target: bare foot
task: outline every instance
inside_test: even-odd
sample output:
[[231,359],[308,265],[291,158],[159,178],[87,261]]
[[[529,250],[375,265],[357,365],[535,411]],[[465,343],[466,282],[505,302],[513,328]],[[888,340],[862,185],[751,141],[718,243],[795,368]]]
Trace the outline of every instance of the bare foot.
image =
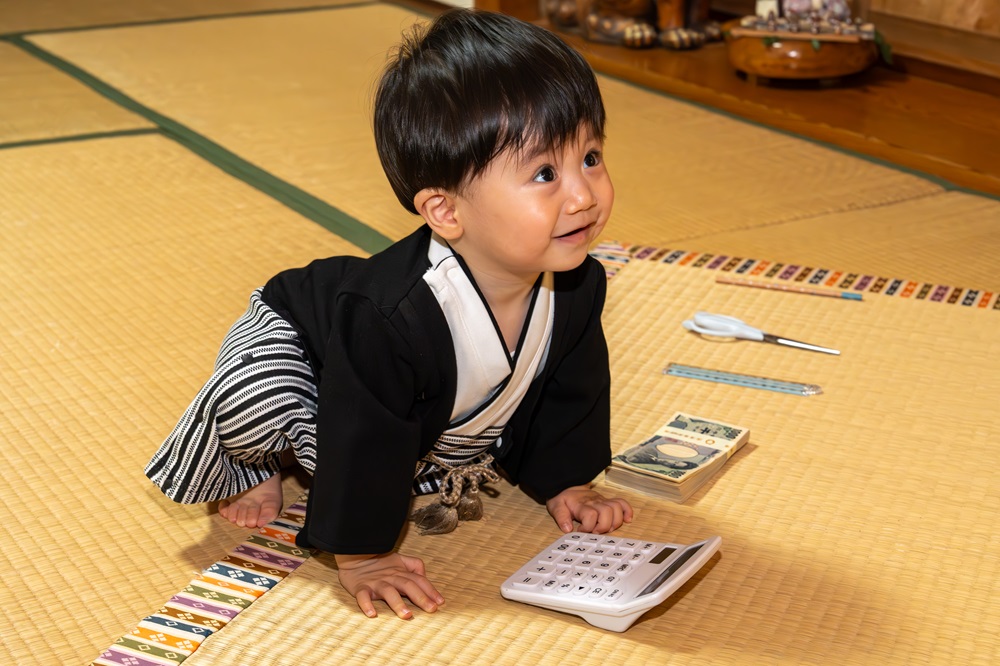
[[280,474],[275,474],[263,482],[238,495],[221,501],[219,505],[219,514],[239,527],[261,527],[275,519],[281,511],[283,498]]

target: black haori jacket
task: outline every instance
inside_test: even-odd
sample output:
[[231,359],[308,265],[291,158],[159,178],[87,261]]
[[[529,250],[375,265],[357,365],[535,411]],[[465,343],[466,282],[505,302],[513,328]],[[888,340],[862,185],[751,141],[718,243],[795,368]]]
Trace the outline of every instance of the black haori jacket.
[[[425,226],[372,258],[334,257],[276,275],[264,288],[263,300],[299,330],[318,381],[317,464],[310,492],[306,522],[298,538],[299,545],[343,554],[382,553],[392,550],[407,519],[415,467],[449,425],[456,393],[456,358],[448,322],[423,276],[428,269],[429,228]],[[606,291],[605,270],[589,256],[579,268],[555,275],[554,327],[545,366],[531,385],[491,453],[510,482],[519,483],[539,500],[549,499],[568,487],[591,482],[610,462],[608,352],[600,320]]]

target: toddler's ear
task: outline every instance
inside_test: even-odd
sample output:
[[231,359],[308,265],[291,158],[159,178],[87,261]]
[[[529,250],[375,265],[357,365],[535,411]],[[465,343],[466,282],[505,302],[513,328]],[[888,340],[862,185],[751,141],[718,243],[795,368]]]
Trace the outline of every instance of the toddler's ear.
[[455,214],[456,209],[454,196],[440,188],[426,188],[419,191],[414,198],[414,205],[417,211],[423,218],[430,228],[443,238],[450,241],[458,239],[462,234],[462,227]]

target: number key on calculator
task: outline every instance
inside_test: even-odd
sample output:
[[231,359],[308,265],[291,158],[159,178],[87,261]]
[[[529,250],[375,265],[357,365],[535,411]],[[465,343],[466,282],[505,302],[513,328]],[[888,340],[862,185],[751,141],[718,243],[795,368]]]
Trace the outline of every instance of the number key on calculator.
[[504,598],[578,615],[594,626],[620,632],[624,631],[646,611],[664,601],[708,561],[721,545],[721,538],[717,536],[691,545],[654,542],[624,537],[573,532],[562,536],[524,565],[501,585],[501,593]]

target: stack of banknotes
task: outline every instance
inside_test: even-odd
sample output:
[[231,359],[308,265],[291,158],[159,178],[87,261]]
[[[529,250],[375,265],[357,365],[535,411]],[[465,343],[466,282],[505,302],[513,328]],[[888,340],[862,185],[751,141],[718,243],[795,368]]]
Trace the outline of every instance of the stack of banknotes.
[[612,462],[606,473],[606,481],[610,484],[633,489],[678,502],[684,502],[718,472],[728,459],[749,440],[749,428],[721,422],[677,411],[665,425],[651,437],[613,457]]

